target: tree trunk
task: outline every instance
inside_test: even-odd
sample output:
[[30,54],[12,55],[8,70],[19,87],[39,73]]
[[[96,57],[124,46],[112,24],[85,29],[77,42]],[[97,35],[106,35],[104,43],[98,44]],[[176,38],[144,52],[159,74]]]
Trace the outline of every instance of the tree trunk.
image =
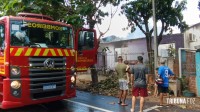
[[146,36],[146,43],[147,47],[146,45],[148,54],[148,59],[151,60],[151,54],[152,56],[151,50],[152,52],[152,46],[151,37],[147,35]]
[[98,84],[98,77],[95,65],[93,65],[89,68],[91,68],[91,73],[92,85],[94,86]]
[[[92,86],[94,86],[98,84],[98,78],[97,71],[95,65],[93,65],[89,68],[91,68],[91,76],[92,82]],[[96,24],[96,21],[91,18],[94,16],[88,16],[87,21],[89,25],[90,30],[91,29],[94,29],[94,25]],[[99,44],[99,43],[98,42],[98,44]]]
[[151,36],[146,35],[146,43],[147,47],[148,57],[149,60],[147,65],[149,69],[150,73],[153,73],[154,70],[152,69],[154,68],[153,63],[153,55],[154,53],[152,51],[152,40]]

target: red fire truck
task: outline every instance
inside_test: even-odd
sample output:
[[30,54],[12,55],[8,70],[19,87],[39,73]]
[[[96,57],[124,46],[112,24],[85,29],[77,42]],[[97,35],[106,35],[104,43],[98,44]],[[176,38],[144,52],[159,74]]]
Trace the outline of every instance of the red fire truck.
[[74,76],[74,64],[76,67],[76,60],[77,62],[77,67],[81,69],[82,68],[87,68],[92,64],[96,62],[96,58],[97,44],[96,35],[95,30],[81,29],[76,33],[76,36],[74,36],[74,32],[71,25],[53,20],[51,17],[39,14],[25,13],[20,13],[16,16],[5,16],[0,18],[0,108],[4,109],[24,106],[26,105],[42,103],[59,100],[70,98],[76,96],[76,90],[74,84],[76,78]]

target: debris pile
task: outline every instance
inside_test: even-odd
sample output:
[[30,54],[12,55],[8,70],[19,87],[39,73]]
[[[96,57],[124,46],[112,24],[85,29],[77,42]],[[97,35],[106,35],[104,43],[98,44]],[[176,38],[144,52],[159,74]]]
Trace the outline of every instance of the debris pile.
[[102,80],[96,85],[90,85],[87,90],[88,91],[94,93],[103,94],[101,95],[116,96],[118,93],[118,87],[119,89],[118,79],[115,77],[110,77],[104,80]]

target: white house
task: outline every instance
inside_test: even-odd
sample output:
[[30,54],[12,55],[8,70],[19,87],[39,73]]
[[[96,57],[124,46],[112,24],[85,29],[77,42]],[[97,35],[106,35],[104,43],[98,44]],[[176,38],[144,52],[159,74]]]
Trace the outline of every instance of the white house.
[[200,23],[197,23],[197,24],[190,26],[188,30],[184,32],[184,47],[187,48],[191,49],[192,50],[199,49],[200,47],[200,32],[199,34],[200,28]]
[[[122,56],[124,60],[133,61],[133,60],[137,60],[137,56],[143,56],[144,60],[144,63],[148,61],[148,55],[146,43],[146,39],[144,36],[143,38],[139,38],[124,40],[117,39],[112,40],[108,39],[103,39],[106,40],[110,40],[108,41],[101,41],[100,46],[98,57],[98,62],[97,66],[100,67],[105,66],[112,69],[114,68],[117,62],[117,58],[118,56]],[[177,52],[178,48],[183,48],[183,35],[181,34],[173,34],[171,35],[164,35],[162,40],[159,46],[158,53],[160,57],[163,48],[164,49],[168,49],[169,46],[169,45],[173,45]],[[110,50],[107,50],[104,57],[102,57],[103,54],[101,53],[102,49],[107,47]],[[152,54],[151,53],[152,57],[154,56],[153,52]],[[153,47],[153,41],[152,43],[152,49]],[[166,54],[166,52],[163,53]],[[166,47],[167,45],[168,47]],[[164,48],[163,47],[164,45]]]
[[[100,48],[102,48],[108,47],[109,50],[106,51],[105,60],[105,62],[106,67],[113,69],[114,69],[115,65],[117,62],[117,58],[118,56],[122,56],[124,60],[129,60],[129,61],[133,60],[137,60],[137,56],[143,56],[144,60],[144,62],[148,60],[148,56],[146,44],[146,39],[144,38],[139,38],[135,39],[123,40],[108,42],[104,42],[100,44]],[[98,56],[99,58],[98,62],[101,63],[105,63],[103,61],[103,59],[101,59],[102,54],[101,54],[100,52]],[[98,51],[102,52],[101,51],[102,49]],[[99,64],[101,65],[103,64]]]

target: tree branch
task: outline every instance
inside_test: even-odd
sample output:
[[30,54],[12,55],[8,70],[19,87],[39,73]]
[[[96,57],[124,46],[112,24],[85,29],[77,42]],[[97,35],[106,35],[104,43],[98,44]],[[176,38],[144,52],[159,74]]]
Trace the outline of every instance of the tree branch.
[[145,17],[144,19],[144,21],[146,32],[146,33],[150,33],[149,30],[148,21]]
[[154,30],[154,29],[153,27],[150,31],[150,34],[152,34]]
[[108,28],[107,29],[105,32],[100,31],[99,26],[98,28],[98,24],[96,24],[97,27],[100,33],[99,38],[98,36],[98,40],[100,40],[100,38],[108,32],[110,28],[112,21],[112,20],[118,9],[118,5],[117,8],[114,12],[113,14],[112,11],[112,6],[110,6],[111,8],[111,15]]
[[133,19],[135,20],[133,20],[136,25],[137,26],[138,26],[141,31],[145,34],[146,34],[146,33],[142,27],[143,26],[139,25],[140,24],[136,21],[138,20]]
[[164,29],[164,24],[165,24],[161,19],[162,24],[161,29],[159,36],[159,37],[163,35]]

